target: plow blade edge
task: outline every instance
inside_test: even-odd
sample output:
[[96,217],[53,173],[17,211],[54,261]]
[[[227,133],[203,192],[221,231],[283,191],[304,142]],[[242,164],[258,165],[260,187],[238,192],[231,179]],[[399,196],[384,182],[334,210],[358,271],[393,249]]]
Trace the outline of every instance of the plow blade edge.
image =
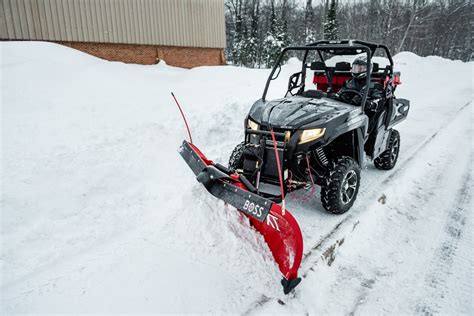
[[209,192],[214,196],[233,206],[249,218],[250,222],[264,238],[284,277],[282,283],[285,294],[289,293],[301,280],[297,273],[301,262],[303,250],[303,242],[300,228],[295,219],[288,210],[283,213],[280,205],[249,190],[241,180],[238,174],[233,174],[221,166],[206,158],[198,148],[191,143],[184,141],[179,151],[181,155],[196,176],[197,180],[202,183]]

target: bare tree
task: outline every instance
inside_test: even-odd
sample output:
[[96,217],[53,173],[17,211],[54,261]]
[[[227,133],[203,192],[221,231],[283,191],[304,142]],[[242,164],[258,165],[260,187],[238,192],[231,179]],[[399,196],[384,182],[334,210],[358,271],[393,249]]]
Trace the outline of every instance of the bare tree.
[[283,45],[300,45],[322,38],[327,15],[334,2],[336,6],[335,14],[337,18],[337,38],[355,38],[368,41],[385,43],[394,53],[406,50],[424,56],[433,54],[445,57],[466,60],[472,59],[472,50],[471,43],[473,35],[471,31],[473,25],[471,1],[467,0],[356,0],[348,1],[322,0],[307,0],[298,4],[293,0],[225,0],[226,12],[227,45],[226,52],[228,60],[233,63],[252,67],[269,66],[274,56]]

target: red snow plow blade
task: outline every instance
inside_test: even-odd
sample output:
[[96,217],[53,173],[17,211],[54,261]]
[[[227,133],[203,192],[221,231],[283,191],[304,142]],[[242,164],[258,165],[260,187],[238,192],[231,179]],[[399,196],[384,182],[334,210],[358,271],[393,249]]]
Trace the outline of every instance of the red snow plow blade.
[[302,281],[297,274],[301,262],[303,250],[303,241],[300,227],[289,211],[282,212],[280,205],[259,195],[244,176],[239,174],[230,172],[227,168],[206,158],[198,148],[191,143],[184,140],[179,152],[195,174],[198,181],[202,183],[212,195],[235,207],[247,217],[256,230],[262,234],[272,253],[284,278],[281,282],[283,286],[284,293],[287,294]]

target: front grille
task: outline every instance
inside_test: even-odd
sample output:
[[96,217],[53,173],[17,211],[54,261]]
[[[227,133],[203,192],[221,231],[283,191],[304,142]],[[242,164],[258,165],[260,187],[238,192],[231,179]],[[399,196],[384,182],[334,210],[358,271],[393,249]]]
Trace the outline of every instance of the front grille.
[[[275,139],[276,139],[278,145],[280,145],[279,142],[281,142],[281,146],[283,146],[285,141],[285,136],[275,135]],[[281,133],[286,134],[284,133],[289,132],[288,130],[280,128],[273,128],[273,131],[276,133]],[[271,131],[271,130],[270,126],[265,125],[261,125],[260,128],[260,130],[265,131]],[[270,141],[271,144],[272,142],[271,137],[269,137]],[[268,144],[268,141],[267,142]]]
[[[288,130],[287,129],[277,128],[273,128],[274,132],[284,133]],[[262,130],[269,131],[271,130],[270,126],[265,125],[261,125],[260,128]]]

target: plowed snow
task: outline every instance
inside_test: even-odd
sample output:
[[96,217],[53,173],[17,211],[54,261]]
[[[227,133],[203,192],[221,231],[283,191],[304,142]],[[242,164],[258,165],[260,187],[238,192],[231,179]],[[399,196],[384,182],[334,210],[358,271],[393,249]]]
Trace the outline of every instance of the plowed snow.
[[[245,312],[332,313],[473,313],[472,247],[472,63],[401,53],[395,57],[396,68],[402,72],[402,81],[397,96],[411,99],[412,105],[408,120],[397,127],[401,134],[401,155],[397,168],[383,173],[369,163],[363,173],[360,194],[352,210],[342,217],[324,213],[317,196],[306,203],[290,202],[288,207],[302,226],[306,256],[300,272],[306,276],[293,295],[283,296],[279,284],[280,274],[263,240],[236,211],[211,197],[199,185],[176,150],[187,135],[169,92],[175,92],[186,111],[195,142],[209,157],[223,163],[243,135],[243,121],[252,102],[259,98],[269,71],[230,67],[203,67],[185,70],[164,65],[142,66],[103,61],[65,47],[49,43],[3,42],[1,48],[2,121],[1,274],[1,313],[120,313],[194,312],[241,313]],[[344,237],[344,243],[334,251],[334,261],[330,267],[320,257],[324,249]],[[297,68],[297,63],[290,61],[282,76]],[[385,204],[377,202],[384,194]]]

